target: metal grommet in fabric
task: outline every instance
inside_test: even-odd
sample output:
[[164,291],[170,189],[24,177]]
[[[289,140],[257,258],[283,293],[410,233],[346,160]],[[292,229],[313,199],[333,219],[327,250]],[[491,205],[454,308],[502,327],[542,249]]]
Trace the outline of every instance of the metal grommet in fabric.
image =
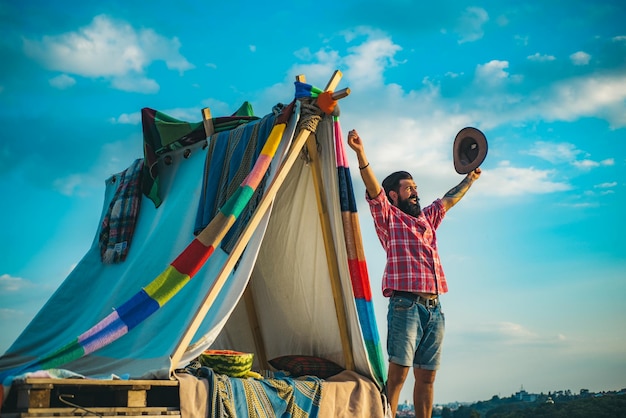
[[189,149],[185,149],[183,155],[186,160],[190,155],[191,153],[191,150]]
[[164,157],[164,163],[169,166],[170,165],[172,164],[172,157],[168,155]]

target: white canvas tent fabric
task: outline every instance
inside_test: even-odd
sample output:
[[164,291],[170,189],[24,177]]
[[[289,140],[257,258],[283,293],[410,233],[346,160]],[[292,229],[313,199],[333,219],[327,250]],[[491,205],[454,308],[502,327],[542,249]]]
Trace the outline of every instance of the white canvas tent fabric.
[[[344,245],[334,246],[345,312],[337,312],[333,300],[328,259],[322,235],[314,184],[309,163],[300,157],[289,170],[272,206],[256,228],[242,255],[212,304],[179,361],[172,365],[171,357],[180,341],[181,334],[192,322],[205,297],[215,286],[215,280],[230,255],[218,247],[201,269],[172,299],[125,335],[96,351],[62,364],[62,368],[87,376],[107,376],[111,374],[133,378],[161,375],[168,376],[173,369],[183,367],[208,347],[256,353],[255,343],[243,294],[249,283],[267,359],[290,354],[320,356],[346,367],[345,345],[337,319],[343,315],[346,320],[350,354],[356,371],[382,385],[384,374],[375,322],[369,317],[370,327],[364,334],[362,309],[357,306],[350,277],[349,256]],[[0,376],[7,385],[15,375],[33,371],[38,359],[53,353],[100,321],[161,273],[192,241],[206,155],[202,142],[169,152],[171,163],[159,162],[160,186],[165,199],[159,207],[143,201],[128,257],[120,264],[102,264],[97,234],[89,251],[11,347],[0,359]],[[338,244],[345,241],[344,222],[338,200],[338,176],[335,140],[337,125],[331,116],[322,117],[316,131],[324,190],[333,238]],[[281,168],[295,134],[299,112],[295,111],[290,120],[271,166],[268,181],[272,181]],[[116,186],[108,179],[103,207],[107,208]]]

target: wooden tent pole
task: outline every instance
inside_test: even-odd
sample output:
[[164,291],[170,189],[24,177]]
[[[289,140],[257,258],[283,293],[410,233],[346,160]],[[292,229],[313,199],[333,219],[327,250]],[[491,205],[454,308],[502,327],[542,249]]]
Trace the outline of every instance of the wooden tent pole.
[[263,196],[256,209],[237,241],[225,263],[216,278],[181,337],[171,356],[170,369],[177,366],[190,343],[226,281],[256,229],[262,218],[269,209],[277,193],[299,155],[312,131],[303,128],[298,134],[289,151],[287,157],[279,169],[270,185]]
[[261,331],[261,327],[258,318],[258,313],[251,288],[252,284],[251,280],[250,280],[244,292],[244,298],[248,320],[250,324],[255,347],[255,351],[257,359],[262,369],[269,370],[269,365],[265,348],[265,343]]
[[331,77],[324,90],[325,91],[330,92],[334,92],[342,77],[342,72],[339,70],[335,70],[335,71]]
[[321,224],[327,261],[329,272],[329,277],[332,291],[343,352],[347,370],[355,370],[352,345],[349,336],[346,314],[345,302],[343,296],[340,278],[335,241],[333,237],[328,210],[328,206],[326,201],[319,157],[315,135],[311,135],[307,142],[307,147],[314,185],[319,217]]
[[206,107],[201,110],[204,128],[205,130],[205,134],[206,138],[208,138],[215,133],[215,130],[211,114],[210,108]]
[[[329,276],[334,302],[346,369],[351,370],[355,369],[352,344],[350,339],[346,315],[346,307],[342,292],[335,241],[333,237],[327,203],[325,196],[322,173],[315,135],[311,135],[307,141],[307,149],[311,168],[319,216],[321,224],[325,250],[329,271]],[[341,71],[336,70],[331,77],[325,88],[326,92],[334,92],[342,77]],[[348,96],[351,91],[347,88],[333,94],[333,99],[337,100]],[[298,75],[295,80],[306,83],[304,75]]]

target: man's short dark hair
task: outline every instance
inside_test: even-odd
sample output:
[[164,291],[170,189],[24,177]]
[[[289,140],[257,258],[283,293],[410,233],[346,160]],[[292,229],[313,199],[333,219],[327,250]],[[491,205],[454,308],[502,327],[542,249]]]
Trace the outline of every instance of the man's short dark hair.
[[401,180],[413,180],[411,174],[405,171],[398,171],[391,174],[384,179],[382,183],[382,186],[389,200],[392,201],[389,192],[393,190],[397,193],[399,192],[399,185]]

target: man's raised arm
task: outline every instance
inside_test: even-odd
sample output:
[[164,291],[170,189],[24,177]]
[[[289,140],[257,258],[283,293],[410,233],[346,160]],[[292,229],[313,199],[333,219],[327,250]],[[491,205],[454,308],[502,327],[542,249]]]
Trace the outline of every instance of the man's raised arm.
[[365,153],[362,140],[355,129],[348,132],[348,144],[355,152],[358,160],[359,170],[366,189],[367,193],[370,198],[375,198],[381,192],[381,187],[373,172]]
[[446,193],[442,199],[442,202],[446,211],[447,211],[457,203],[465,194],[469,189],[475,180],[479,178],[481,174],[481,168],[477,168],[469,173],[467,175],[458,185],[454,187]]

